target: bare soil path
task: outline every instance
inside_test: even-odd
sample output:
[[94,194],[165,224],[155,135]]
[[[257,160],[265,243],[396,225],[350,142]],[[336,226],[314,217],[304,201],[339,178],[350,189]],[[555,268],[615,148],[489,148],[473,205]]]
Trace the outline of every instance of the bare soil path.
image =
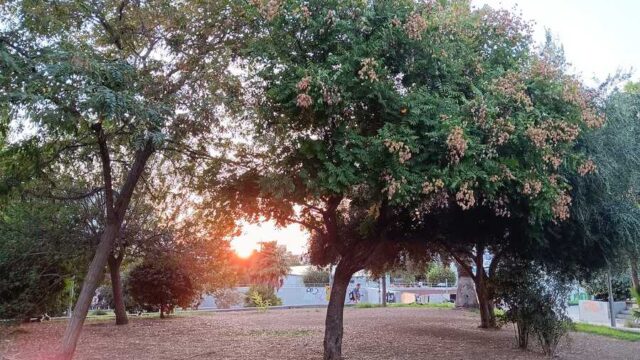
[[[75,359],[138,359],[142,360],[179,359],[263,359],[284,360],[321,359],[325,309],[299,309],[294,310],[272,310],[267,312],[203,313],[197,315],[172,317],[165,320],[146,318],[133,318],[129,325],[116,327],[112,322],[98,321],[88,322],[84,329]],[[345,312],[345,333],[343,352],[347,360],[391,359],[395,360],[434,359],[512,360],[521,359],[544,359],[536,350],[523,352],[516,348],[512,329],[482,330],[477,328],[478,316],[473,313],[459,310],[408,308],[377,308],[365,309],[347,308]],[[48,322],[33,324],[25,324],[0,334],[0,359],[48,359],[64,331],[65,322]],[[588,334],[572,333],[568,344],[563,345],[559,359],[611,359],[640,360],[640,342],[627,342]]]

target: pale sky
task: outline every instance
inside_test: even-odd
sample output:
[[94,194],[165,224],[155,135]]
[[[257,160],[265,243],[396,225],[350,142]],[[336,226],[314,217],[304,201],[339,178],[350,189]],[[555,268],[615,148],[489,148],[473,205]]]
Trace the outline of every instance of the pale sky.
[[[513,9],[517,5],[517,11],[522,13],[524,19],[535,21],[535,41],[540,42],[544,40],[545,28],[550,29],[553,35],[564,47],[566,59],[573,65],[573,72],[580,75],[589,84],[594,85],[593,78],[604,80],[608,74],[615,73],[617,69],[634,70],[632,78],[636,81],[640,79],[640,0],[472,0],[473,5],[479,7],[486,4],[495,8]],[[232,241],[232,247],[241,255],[248,256],[253,249],[258,249],[258,242],[275,240],[295,254],[305,253],[308,234],[297,225],[281,229],[276,228],[273,223],[264,223],[260,225],[245,225],[243,234]]]

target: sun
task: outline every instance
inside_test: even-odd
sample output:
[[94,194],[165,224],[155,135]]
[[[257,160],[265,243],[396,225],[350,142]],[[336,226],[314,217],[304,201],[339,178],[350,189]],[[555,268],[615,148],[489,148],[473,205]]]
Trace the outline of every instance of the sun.
[[238,256],[242,258],[248,258],[252,254],[254,250],[257,250],[256,244],[250,242],[243,239],[237,238],[231,243],[233,249]]
[[295,254],[300,254],[304,252],[308,238],[308,234],[296,225],[291,225],[283,228],[279,228],[271,221],[251,224],[244,222],[241,224],[242,228],[241,234],[231,240],[231,247],[239,257],[248,258],[254,250],[258,250],[260,246],[260,242],[277,240],[279,244],[284,245]]

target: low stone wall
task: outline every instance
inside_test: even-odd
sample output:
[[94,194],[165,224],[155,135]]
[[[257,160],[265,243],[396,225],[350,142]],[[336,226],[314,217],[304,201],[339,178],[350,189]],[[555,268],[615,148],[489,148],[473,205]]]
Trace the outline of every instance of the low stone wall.
[[[585,322],[595,322],[606,323],[610,322],[609,313],[609,305],[607,301],[579,300],[579,320]],[[613,313],[614,319],[617,314],[626,309],[626,304],[623,300],[622,302],[613,302]]]

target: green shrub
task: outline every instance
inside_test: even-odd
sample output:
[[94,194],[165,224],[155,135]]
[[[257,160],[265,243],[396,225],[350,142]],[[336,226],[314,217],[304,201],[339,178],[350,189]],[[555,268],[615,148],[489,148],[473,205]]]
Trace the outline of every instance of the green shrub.
[[449,267],[439,263],[432,263],[429,267],[426,275],[428,284],[436,284],[445,283],[450,285],[454,285],[456,281],[456,275]]
[[282,300],[276,296],[275,290],[271,287],[264,285],[252,285],[246,295],[245,300],[245,305],[248,307],[256,307],[260,309],[265,310],[271,306],[277,306],[282,304]]
[[100,309],[98,309],[91,312],[91,315],[96,316],[101,316],[108,315],[108,312],[104,310]]
[[[607,301],[608,299],[608,290],[607,271],[602,271],[583,284],[585,288],[596,300]],[[623,301],[630,298],[631,296],[629,285],[631,281],[629,274],[625,271],[619,271],[613,273],[611,278],[614,300],[617,301]]]
[[502,323],[513,323],[516,328],[516,337],[520,348],[527,349],[530,336],[535,336],[544,352],[547,356],[554,356],[558,345],[571,328],[571,321],[567,315],[565,301],[570,291],[568,283],[559,277],[544,273],[542,268],[529,262],[511,260],[499,268],[494,284],[494,288],[498,304],[503,307],[504,312],[498,316]]

